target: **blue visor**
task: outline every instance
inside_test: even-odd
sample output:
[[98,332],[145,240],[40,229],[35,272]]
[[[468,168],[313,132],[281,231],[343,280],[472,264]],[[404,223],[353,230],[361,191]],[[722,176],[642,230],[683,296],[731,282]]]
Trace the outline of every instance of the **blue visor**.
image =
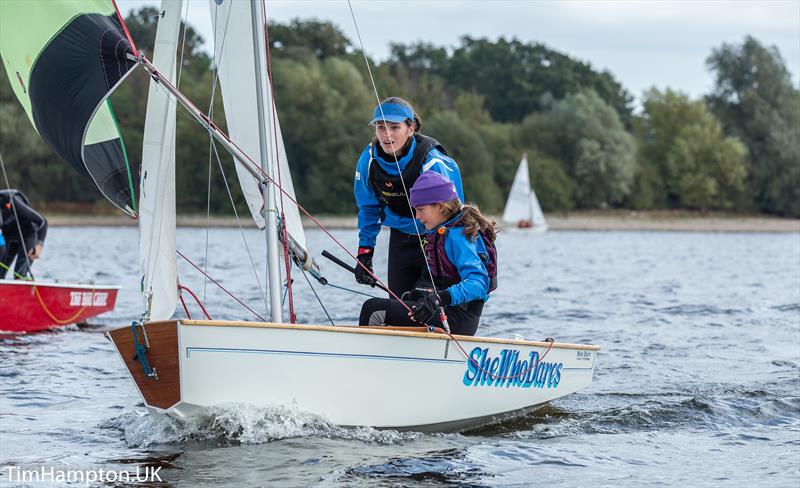
[[414,120],[414,114],[412,109],[404,105],[395,103],[385,103],[375,107],[374,115],[370,125],[374,125],[378,122],[385,120],[389,122],[401,123],[407,120]]

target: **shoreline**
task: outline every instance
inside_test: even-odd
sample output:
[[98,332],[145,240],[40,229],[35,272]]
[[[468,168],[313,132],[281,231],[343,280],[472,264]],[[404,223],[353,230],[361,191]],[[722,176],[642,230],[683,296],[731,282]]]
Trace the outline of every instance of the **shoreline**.
[[[682,212],[590,211],[585,212],[559,213],[545,215],[551,231],[666,231],[693,232],[755,232],[800,233],[800,220],[767,216],[741,216],[721,213],[704,215]],[[56,227],[135,227],[138,221],[122,215],[94,215],[90,214],[70,215],[52,213],[47,216],[49,224]],[[235,228],[237,223],[235,218],[214,216],[208,219],[203,215],[179,215],[177,219],[178,227],[202,227]],[[356,229],[356,216],[319,216],[318,220],[324,227],[335,229]],[[253,221],[248,217],[242,217],[242,226],[246,228],[255,228]],[[306,229],[314,228],[315,224],[308,219],[302,219]]]

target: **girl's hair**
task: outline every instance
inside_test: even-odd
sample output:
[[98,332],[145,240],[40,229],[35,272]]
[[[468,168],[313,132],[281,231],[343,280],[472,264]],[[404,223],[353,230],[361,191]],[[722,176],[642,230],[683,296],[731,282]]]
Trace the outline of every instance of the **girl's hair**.
[[412,111],[414,118],[413,120],[406,119],[408,124],[413,126],[415,133],[419,133],[421,129],[422,124],[420,116],[416,113],[410,103],[403,99],[399,97],[389,97],[381,102],[381,104],[399,104],[404,106],[408,108]]
[[482,214],[478,206],[474,204],[466,204],[462,205],[460,199],[456,198],[450,201],[440,202],[441,207],[448,219],[459,212],[463,213],[458,223],[464,226],[464,233],[472,240],[476,239],[479,231],[483,231],[487,237],[491,242],[495,241],[497,230],[496,222],[488,218]]

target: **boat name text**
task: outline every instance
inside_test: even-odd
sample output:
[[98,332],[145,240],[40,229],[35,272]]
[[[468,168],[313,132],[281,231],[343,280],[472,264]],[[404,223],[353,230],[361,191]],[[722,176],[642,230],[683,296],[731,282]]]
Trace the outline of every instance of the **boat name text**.
[[475,347],[469,354],[466,371],[463,378],[464,386],[499,386],[529,388],[557,388],[561,378],[562,363],[556,363],[540,361],[538,352],[532,351],[527,358],[520,360],[520,351],[513,349],[504,349],[495,357],[490,356],[488,348]]

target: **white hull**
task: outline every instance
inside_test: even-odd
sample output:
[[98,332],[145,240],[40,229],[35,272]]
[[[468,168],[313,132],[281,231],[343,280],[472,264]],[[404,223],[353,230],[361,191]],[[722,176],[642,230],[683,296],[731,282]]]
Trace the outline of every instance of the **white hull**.
[[[145,393],[142,398],[151,410],[182,418],[201,408],[228,403],[240,403],[263,407],[284,405],[323,416],[336,424],[405,430],[454,431],[494,422],[510,414],[536,407],[585,387],[591,383],[598,347],[555,344],[535,369],[515,382],[498,378],[492,381],[469,363],[464,353],[452,339],[441,334],[345,327],[299,326],[226,322],[184,321],[176,322],[179,398],[174,404],[151,405]],[[503,367],[503,356],[510,367],[503,376],[513,376],[512,367],[518,363],[519,373],[528,369],[531,352],[540,357],[547,351],[548,343],[467,337],[457,339],[468,355],[484,363],[483,368],[496,373]],[[142,366],[135,361],[127,366],[142,393],[140,381],[153,383],[160,380],[136,378]],[[132,356],[117,345],[124,359]],[[152,359],[152,366],[159,368],[158,360]],[[482,359],[483,349],[489,361]]]

